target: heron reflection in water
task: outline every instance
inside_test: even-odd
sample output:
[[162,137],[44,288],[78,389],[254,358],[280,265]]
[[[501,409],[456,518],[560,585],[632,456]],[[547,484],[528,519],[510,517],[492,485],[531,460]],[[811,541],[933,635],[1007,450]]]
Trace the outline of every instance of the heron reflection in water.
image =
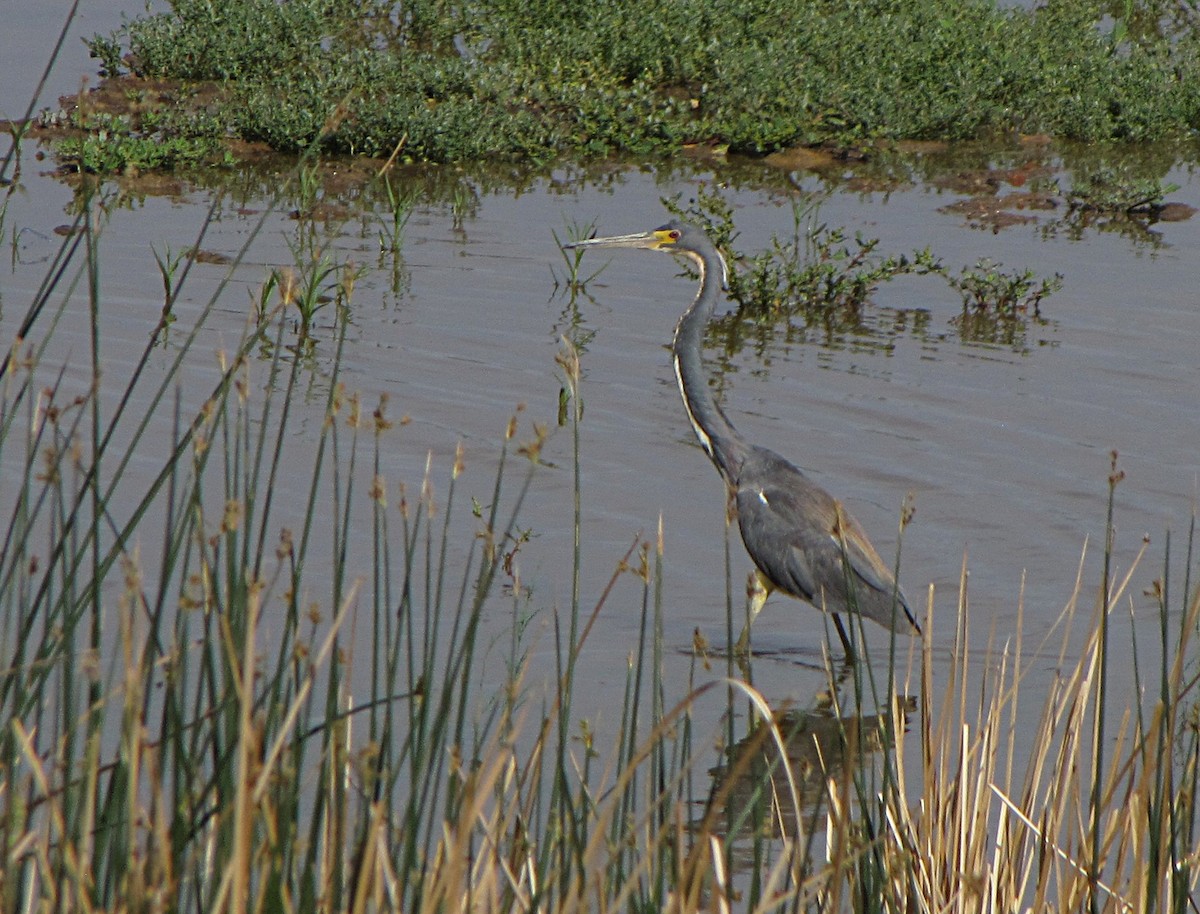
[[734,504],[743,542],[756,567],[748,618],[735,649],[743,658],[748,651],[750,625],[772,591],[778,590],[809,603],[831,615],[847,655],[853,656],[853,648],[839,614],[857,613],[899,633],[922,634],[910,605],[859,523],[835,499],[780,454],[750,443],[734,428],[710,392],[702,361],[702,343],[705,329],[728,278],[724,258],[701,229],[674,220],[654,231],[573,242],[567,248],[639,248],[684,256],[700,270],[699,294],[678,320],[672,347],[674,368],[686,413],[700,444],[725,481]]
[[[761,719],[753,723],[735,744],[725,749],[723,760],[709,772],[713,779],[704,811],[695,824],[698,833],[709,831],[736,839],[738,826],[744,827],[758,818],[776,838],[818,833],[831,789],[840,791],[842,783],[853,784],[875,761],[895,748],[898,738],[908,731],[910,718],[918,709],[916,697],[897,694],[890,713],[881,709],[875,714],[854,713],[863,709],[835,702],[825,693],[808,709],[793,708],[775,713],[769,725]],[[754,850],[750,849],[750,860],[744,860],[746,848],[742,847],[743,862],[752,864]]]

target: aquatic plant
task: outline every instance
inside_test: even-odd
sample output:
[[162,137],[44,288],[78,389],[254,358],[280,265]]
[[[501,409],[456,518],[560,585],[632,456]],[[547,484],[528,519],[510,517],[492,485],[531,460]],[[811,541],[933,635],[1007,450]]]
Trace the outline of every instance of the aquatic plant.
[[[879,241],[859,234],[849,241],[844,230],[819,221],[819,196],[798,193],[791,200],[793,231],[785,240],[774,234],[770,248],[753,254],[742,253],[733,246],[738,234],[733,217],[733,208],[718,189],[703,184],[685,207],[678,197],[662,201],[671,212],[702,224],[731,265],[728,294],[739,310],[727,324],[751,325],[753,332],[771,335],[778,323],[800,318],[805,325],[823,327],[828,334],[860,329],[864,310],[881,285],[903,275],[940,277],[963,298],[963,313],[954,323],[964,341],[1021,345],[1027,321],[1042,321],[1040,302],[1061,288],[1062,276],[1038,279],[1031,270],[1010,271],[990,261],[980,261],[954,275],[928,247],[908,254],[878,254]],[[730,328],[730,339],[741,328]]]
[[72,113],[64,125],[82,133],[65,137],[56,144],[56,152],[62,168],[88,173],[104,175],[134,173],[153,170],[180,170],[197,167],[204,163],[229,163],[229,153],[213,137],[194,127],[185,134],[168,130],[162,122],[145,115],[136,127],[131,116],[110,114],[102,112],[92,113],[80,108]]
[[306,345],[312,343],[317,313],[333,303],[340,311],[348,307],[352,298],[354,284],[359,271],[353,262],[338,262],[328,252],[318,251],[311,255],[305,254],[298,245],[291,247],[296,261],[296,266],[273,270],[270,284],[278,293],[281,303],[286,307],[294,307],[298,316],[297,324],[301,342]]
[[390,251],[394,256],[398,256],[403,245],[405,230],[418,200],[417,194],[412,189],[398,189],[386,174],[381,179],[385,191],[388,204],[387,210],[391,215],[390,222],[381,219],[381,228],[379,236],[380,251]]

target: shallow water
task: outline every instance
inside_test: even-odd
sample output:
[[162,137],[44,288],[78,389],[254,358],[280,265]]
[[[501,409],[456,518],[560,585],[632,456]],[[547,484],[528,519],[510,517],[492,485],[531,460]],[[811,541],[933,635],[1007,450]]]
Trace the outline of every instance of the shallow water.
[[[1084,544],[1082,611],[1089,614],[1099,580],[1111,450],[1128,476],[1116,490],[1116,568],[1123,573],[1148,533],[1152,550],[1132,580],[1127,605],[1150,643],[1157,625],[1146,589],[1161,572],[1163,531],[1186,532],[1197,484],[1200,309],[1194,282],[1200,220],[1157,224],[1154,242],[1089,229],[1076,238],[1042,231],[1056,215],[994,232],[966,227],[961,216],[939,211],[963,195],[922,183],[883,193],[799,175],[806,190],[830,189],[819,210],[823,222],[880,239],[884,254],[930,246],[954,270],[985,258],[1065,279],[1021,347],[962,343],[950,322],[961,311],[957,297],[936,279],[908,279],[881,287],[868,318],[878,333],[824,339],[819,333],[781,333],[764,349],[723,353],[725,410],[743,434],[792,458],[854,511],[886,559],[894,555],[901,504],[911,494],[917,513],[903,541],[902,582],[916,605],[934,588],[934,620],[928,634],[936,655],[947,659],[955,633],[958,583],[964,555],[970,568],[973,648],[981,661],[990,630],[1001,640],[1012,636],[1023,596],[1026,650],[1042,641],[1071,597]],[[419,204],[407,229],[399,282],[377,242],[379,212],[357,213],[328,239],[333,251],[366,267],[356,286],[341,379],[370,405],[386,392],[392,415],[413,419],[392,436],[383,474],[418,487],[429,453],[443,489],[456,446],[464,442],[468,470],[461,491],[487,501],[499,438],[514,407],[526,403],[524,436],[532,419],[554,425],[562,376],[554,358],[572,321],[592,335],[583,353],[583,605],[590,609],[634,537],[665,523],[667,703],[684,694],[695,628],[719,645],[725,641],[724,494],[683,415],[665,346],[694,287],[671,259],[640,252],[588,253],[584,272],[611,258],[573,315],[554,278],[563,266],[551,233],[577,221],[610,235],[658,226],[667,216],[659,197],[693,193],[698,181],[757,178],[732,189],[741,250],[756,251],[792,228],[785,182],[761,162],[735,168],[721,160],[669,169],[613,168],[603,180],[578,181],[573,173],[534,179],[521,193],[481,192],[482,180],[460,177],[476,194],[460,227],[448,204]],[[106,394],[114,396],[159,314],[162,288],[151,251],[192,245],[215,192],[186,187],[174,197],[147,197],[115,213],[102,241]],[[197,405],[211,381],[216,350],[233,346],[244,329],[250,298],[270,267],[289,264],[298,224],[284,213],[268,214],[259,235],[253,234],[266,200],[222,201],[202,248],[231,257],[253,240],[185,367],[185,404]],[[571,485],[569,431],[553,434],[523,517],[535,536],[522,552],[521,577],[536,610],[533,681],[554,676],[550,617],[570,602]],[[53,251],[72,193],[27,157],[21,191],[11,198],[6,224],[19,234],[10,268],[0,271],[0,338],[6,348]],[[807,703],[825,684],[818,665],[824,634],[818,613],[804,605],[774,597],[754,628],[755,682],[771,700]],[[575,705],[578,715],[615,725],[639,618],[641,587],[626,575],[599,615],[579,672],[590,685]],[[320,427],[332,345],[326,313],[305,396],[295,403],[294,453],[305,456]],[[67,386],[83,391],[90,377],[85,297],[68,307],[46,365],[68,362]],[[181,328],[197,314],[230,268],[197,263],[179,308]],[[1028,679],[1025,693],[1037,696],[1057,667],[1057,650],[1047,650]],[[279,487],[285,501],[301,502],[308,487],[306,457]],[[1200,181],[1180,169],[1172,200],[1200,207]],[[750,564],[732,535],[735,599]],[[1131,695],[1131,664],[1115,663],[1114,694]],[[177,349],[178,333],[153,359],[152,371],[165,372]],[[490,637],[504,639],[509,617],[500,610],[490,620]],[[169,403],[154,420],[162,439],[171,427]],[[146,474],[154,472],[164,453],[138,455]],[[254,380],[265,383],[267,362],[257,362]]]

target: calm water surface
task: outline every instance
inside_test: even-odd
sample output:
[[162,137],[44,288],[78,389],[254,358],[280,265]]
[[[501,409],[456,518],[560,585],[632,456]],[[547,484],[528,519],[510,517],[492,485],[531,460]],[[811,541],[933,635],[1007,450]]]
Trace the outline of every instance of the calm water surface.
[[[1011,637],[1023,594],[1026,650],[1050,632],[1072,593],[1084,546],[1082,608],[1089,613],[1099,579],[1110,455],[1116,449],[1127,478],[1118,488],[1116,564],[1123,572],[1149,534],[1151,559],[1135,573],[1127,606],[1152,641],[1153,605],[1142,593],[1160,573],[1163,533],[1186,533],[1200,466],[1200,303],[1195,292],[1200,220],[1158,224],[1156,245],[1091,230],[1075,241],[1028,224],[993,233],[964,227],[962,217],[938,211],[960,195],[921,186],[887,193],[833,191],[821,205],[822,221],[881,239],[880,252],[903,253],[930,245],[954,272],[983,258],[1064,278],[1063,290],[1045,301],[1046,326],[1031,326],[1022,348],[962,343],[951,324],[960,302],[939,280],[915,278],[882,286],[868,319],[880,333],[827,340],[817,333],[781,334],[761,353],[746,349],[727,355],[723,381],[726,411],[744,435],[790,457],[851,508],[885,557],[894,556],[901,503],[911,495],[917,512],[903,542],[902,581],[915,604],[934,588],[934,655],[949,660],[962,562],[969,565],[974,652],[981,664],[989,631]],[[677,316],[695,290],[672,259],[639,251],[587,256],[585,271],[611,259],[572,314],[554,279],[562,264],[551,233],[590,221],[605,235],[656,227],[667,217],[659,197],[693,193],[698,180],[724,180],[724,164],[675,171],[630,168],[601,183],[540,179],[522,194],[479,195],[459,227],[447,206],[418,206],[407,230],[399,285],[377,243],[379,212],[356,213],[327,240],[333,252],[367,268],[356,287],[341,379],[370,405],[386,392],[392,414],[413,419],[391,437],[384,474],[417,487],[429,453],[443,490],[456,445],[464,443],[468,470],[461,491],[487,501],[500,436],[514,407],[526,403],[525,419],[554,424],[561,383],[555,355],[573,319],[591,336],[583,353],[583,603],[592,606],[633,537],[665,523],[667,703],[685,694],[693,630],[724,642],[724,496],[718,477],[694,441],[679,401],[667,348]],[[161,287],[152,251],[193,245],[213,192],[186,188],[173,197],[148,197],[114,215],[101,243],[106,393],[124,388],[124,369],[141,350],[161,308]],[[535,536],[522,554],[522,579],[533,595],[534,682],[554,676],[550,615],[570,602],[571,442],[566,430],[552,436],[523,517]],[[7,225],[19,234],[14,256],[0,273],[0,338],[6,348],[55,247],[72,191],[38,171],[27,150],[23,186],[8,206]],[[754,627],[756,684],[772,699],[809,703],[825,679],[815,668],[824,636],[818,613],[804,605],[775,597]],[[237,344],[254,294],[270,267],[290,264],[297,223],[284,214],[270,214],[186,363],[184,399],[198,402],[212,378],[216,352]],[[576,702],[576,713],[615,725],[640,612],[641,587],[628,575],[617,585],[592,634],[580,671],[591,685]],[[307,494],[308,448],[319,432],[332,348],[327,316],[307,387],[295,404],[296,491],[281,491],[298,505]],[[742,251],[755,252],[791,229],[791,213],[780,191],[732,190]],[[81,295],[68,308],[46,364],[68,363],[67,386],[83,391],[89,378],[86,298]],[[250,236],[267,201],[228,197],[203,243],[204,250],[234,256]],[[198,263],[179,308],[181,328],[198,312],[230,268]],[[1038,695],[1056,668],[1057,650],[1047,650],[1034,664],[1025,694]],[[1200,206],[1200,181],[1180,171],[1174,201]],[[731,550],[736,593],[750,565],[735,534]],[[507,611],[497,610],[488,636],[506,640]],[[179,337],[156,357],[152,369],[166,371]],[[138,455],[148,479],[166,453]],[[366,548],[350,576],[370,571]],[[164,441],[171,415],[154,417]],[[264,383],[268,366],[258,362],[255,383]]]

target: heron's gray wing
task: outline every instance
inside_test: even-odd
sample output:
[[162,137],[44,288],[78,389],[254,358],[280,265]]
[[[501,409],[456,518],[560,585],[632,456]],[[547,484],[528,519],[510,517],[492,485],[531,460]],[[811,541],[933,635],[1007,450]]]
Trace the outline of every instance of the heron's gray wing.
[[[753,456],[747,460],[740,475],[736,493],[738,515],[744,543],[756,564],[777,587],[813,602],[823,591],[830,610],[839,611],[845,601],[845,578],[842,539],[838,532],[839,508],[833,498],[782,457],[757,448]],[[845,560],[863,586],[890,597],[894,585],[892,576],[865,536],[860,525],[843,509],[839,512],[845,540]]]

